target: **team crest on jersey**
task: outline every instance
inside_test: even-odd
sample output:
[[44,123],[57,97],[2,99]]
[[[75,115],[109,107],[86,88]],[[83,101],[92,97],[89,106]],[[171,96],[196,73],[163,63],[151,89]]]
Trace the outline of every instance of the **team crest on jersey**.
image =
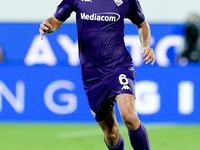
[[123,4],[123,1],[121,0],[114,0],[114,2],[118,5],[116,6],[121,6],[119,5]]

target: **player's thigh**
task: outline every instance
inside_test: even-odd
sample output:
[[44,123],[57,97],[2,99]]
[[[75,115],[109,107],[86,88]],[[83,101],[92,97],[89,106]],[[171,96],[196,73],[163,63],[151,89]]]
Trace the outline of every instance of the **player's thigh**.
[[105,134],[118,134],[119,132],[119,128],[117,120],[116,121],[115,109],[114,107],[110,107],[108,108],[108,112],[107,114],[102,121],[98,122],[99,126],[100,126],[104,133]]
[[118,105],[118,107],[121,113],[127,114],[131,114],[136,112],[135,105],[135,99],[134,95],[130,94],[128,94],[124,93],[124,94],[117,95],[116,97],[116,101]]
[[139,126],[140,122],[138,116],[136,112],[135,105],[135,96],[131,94],[121,94],[116,96],[116,101],[118,105],[118,108],[120,112],[122,118],[126,126],[130,129],[137,129]]

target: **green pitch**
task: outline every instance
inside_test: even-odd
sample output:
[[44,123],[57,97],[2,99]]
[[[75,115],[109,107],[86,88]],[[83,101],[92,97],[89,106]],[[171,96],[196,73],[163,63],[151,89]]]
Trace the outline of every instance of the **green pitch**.
[[[0,149],[3,150],[105,150],[107,149],[103,141],[103,135],[99,127],[95,124],[90,125],[88,124],[0,124]],[[149,134],[152,150],[200,150],[200,126],[196,125],[147,125],[146,126]],[[122,124],[120,127],[120,131],[126,142],[125,146],[126,150],[130,150],[132,149],[130,145],[128,135],[125,127]]]

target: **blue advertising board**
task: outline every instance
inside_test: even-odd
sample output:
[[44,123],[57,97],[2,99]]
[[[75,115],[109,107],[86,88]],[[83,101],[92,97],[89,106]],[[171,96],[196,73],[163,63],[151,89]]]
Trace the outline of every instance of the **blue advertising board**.
[[[0,26],[2,30],[0,36],[0,45],[3,49],[5,60],[0,66],[0,121],[47,122],[91,122],[95,121],[90,111],[83,88],[81,80],[80,67],[78,58],[77,41],[77,33],[75,24],[65,24],[56,32],[45,36],[43,41],[41,41],[38,32],[39,24],[12,24],[2,23]],[[152,24],[152,46],[155,50],[157,60],[156,65],[152,66],[143,64],[140,52],[140,45],[136,29],[133,25],[127,24],[125,28],[125,43],[135,62],[135,68],[137,72],[136,77],[136,108],[141,120],[145,122],[178,122],[182,123],[187,122],[200,122],[200,101],[200,86],[199,76],[200,72],[199,65],[181,67],[175,64],[176,54],[176,50],[184,41],[184,25],[174,24]],[[117,113],[117,118],[121,121],[118,110]]]
[[[40,40],[39,31],[39,24],[28,24],[24,23],[22,24],[18,23],[14,24],[5,23],[1,23],[0,26],[1,30],[0,33],[0,45],[3,49],[7,64],[20,64],[30,66],[37,64],[41,64],[53,66],[62,64],[72,66],[78,66],[79,64],[78,57],[77,32],[75,24],[64,24],[55,32],[51,34],[46,35],[43,41]],[[154,48],[157,58],[156,64],[163,67],[167,67],[175,63],[177,54],[180,50],[183,45],[184,41],[184,32],[185,26],[182,24],[150,24],[152,33],[151,47]],[[134,60],[135,66],[142,66],[142,58],[140,53],[140,49],[141,45],[138,36],[138,32],[136,28],[133,24],[126,24],[124,29],[125,37],[125,43],[128,49]]]

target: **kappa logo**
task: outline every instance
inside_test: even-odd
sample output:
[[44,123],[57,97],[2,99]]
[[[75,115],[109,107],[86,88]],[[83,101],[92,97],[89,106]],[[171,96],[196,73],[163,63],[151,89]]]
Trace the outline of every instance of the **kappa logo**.
[[117,5],[118,6],[122,5],[123,3],[123,1],[121,0],[114,0],[114,1]]
[[121,90],[131,90],[129,86],[128,85],[124,85]]
[[83,2],[92,2],[92,0],[80,0]]

